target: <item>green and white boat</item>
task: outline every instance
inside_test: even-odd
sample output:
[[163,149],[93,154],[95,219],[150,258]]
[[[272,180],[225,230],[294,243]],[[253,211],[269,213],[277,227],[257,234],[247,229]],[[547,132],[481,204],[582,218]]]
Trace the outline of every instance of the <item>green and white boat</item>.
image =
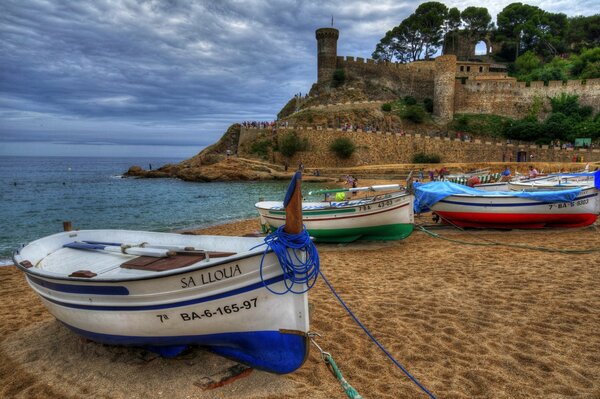
[[[303,222],[310,235],[318,242],[351,242],[357,240],[402,240],[412,233],[414,224],[413,201],[413,196],[404,190],[402,186],[396,184],[335,190],[321,190],[312,192],[308,195],[331,194],[340,192],[383,191],[389,192],[363,198],[338,201],[303,202],[302,211]],[[264,201],[254,204],[260,213],[261,225],[273,229],[285,224],[285,212],[282,201]]]

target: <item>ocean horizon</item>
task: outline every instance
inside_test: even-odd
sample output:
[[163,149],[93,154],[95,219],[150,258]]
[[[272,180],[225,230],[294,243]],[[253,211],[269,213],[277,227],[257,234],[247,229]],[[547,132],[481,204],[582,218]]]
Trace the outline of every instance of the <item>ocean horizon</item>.
[[[62,232],[62,221],[71,221],[74,229],[116,229],[162,231],[177,231],[211,226],[259,216],[253,205],[261,198],[270,199],[283,199],[288,182],[281,181],[255,182],[214,182],[208,183],[188,182],[177,179],[145,179],[125,178],[121,176],[132,165],[157,168],[165,164],[180,162],[184,158],[128,157],[60,157],[56,156],[40,157],[0,156],[0,219],[5,227],[0,232],[0,265],[12,264],[11,253],[21,245],[48,235]],[[315,183],[305,185],[305,190],[323,186]]]

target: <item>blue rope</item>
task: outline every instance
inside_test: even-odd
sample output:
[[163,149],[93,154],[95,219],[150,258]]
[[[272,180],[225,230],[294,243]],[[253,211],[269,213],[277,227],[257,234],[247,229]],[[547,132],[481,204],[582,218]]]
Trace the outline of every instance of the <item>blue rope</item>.
[[[315,283],[318,277],[320,264],[318,252],[305,227],[301,233],[297,234],[289,234],[284,231],[284,226],[282,226],[264,238],[267,246],[263,254],[260,265],[260,276],[264,286],[271,292],[278,295],[282,295],[291,292],[295,294],[302,294],[310,290]],[[263,275],[263,261],[270,248],[278,258],[283,273],[286,290],[282,292],[275,291],[266,284]],[[302,289],[294,289],[295,285],[300,285]],[[302,254],[306,254],[306,260],[302,260]]]
[[348,313],[369,337],[387,356],[404,374],[408,377],[422,390],[427,394],[430,398],[435,399],[435,396],[428,390],[414,377],[387,351],[367,329],[353,313],[346,304],[341,298],[333,287],[325,277],[320,270],[319,273],[331,291],[340,303],[346,310]]
[[[320,275],[336,298],[354,320],[370,338],[388,357],[396,366],[432,399],[436,399],[434,395],[429,391],[414,377],[385,349],[352,312],[320,270],[320,262],[317,250],[304,225],[302,232],[298,234],[289,234],[284,231],[285,226],[281,226],[265,238],[265,243],[259,245],[266,245],[260,264],[260,276],[264,286],[271,292],[278,295],[282,295],[291,292],[295,294],[302,294],[311,289]],[[272,290],[265,282],[263,274],[263,261],[269,250],[273,251],[278,258],[284,277],[285,291],[281,292]],[[300,290],[293,289],[296,284],[304,287]],[[306,260],[302,260],[301,254],[306,254]]]

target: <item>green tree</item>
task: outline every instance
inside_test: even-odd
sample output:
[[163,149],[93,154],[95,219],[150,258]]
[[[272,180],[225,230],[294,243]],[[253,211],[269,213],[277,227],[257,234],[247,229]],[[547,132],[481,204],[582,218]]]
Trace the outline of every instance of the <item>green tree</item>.
[[459,29],[462,23],[461,18],[461,14],[458,8],[454,7],[448,10],[447,18],[444,24],[444,35],[445,39],[444,46],[445,51],[452,53],[456,53],[456,48],[457,36],[459,33]]
[[600,47],[600,14],[596,14],[591,16],[578,16],[571,18],[569,18],[566,42],[574,51],[580,51],[585,48]]
[[279,150],[281,154],[287,157],[291,157],[296,154],[296,152],[304,150],[306,145],[298,136],[295,132],[289,132],[283,136],[280,140],[278,146]]
[[491,16],[486,7],[476,7],[472,6],[464,9],[461,14],[461,17],[464,24],[466,34],[471,38],[477,40],[483,38],[494,27]]
[[579,56],[575,55],[571,57],[572,67],[571,72],[574,77],[579,77],[587,79],[600,77],[599,71],[600,69],[600,47],[595,47],[597,48],[583,50]]
[[569,69],[570,65],[568,61],[563,59],[559,57],[554,57],[551,62],[544,65],[540,68],[533,71],[526,80],[541,81],[547,82],[552,80],[559,81],[564,81],[568,79],[569,75]]
[[418,105],[408,105],[400,112],[400,116],[402,119],[406,119],[411,121],[415,123],[422,123],[426,117],[426,113],[422,106]]
[[521,76],[530,74],[534,70],[540,67],[541,61],[537,55],[532,51],[528,51],[518,57],[515,63],[516,73]]
[[421,4],[415,12],[386,34],[377,45],[372,57],[379,60],[396,60],[402,62],[406,62],[415,61],[422,58],[429,59],[440,48],[443,34],[443,26],[447,18],[448,10],[444,4],[433,1]]
[[356,147],[354,143],[350,138],[346,137],[339,137],[334,140],[331,144],[329,148],[333,152],[339,157],[345,159],[350,158],[355,151]]

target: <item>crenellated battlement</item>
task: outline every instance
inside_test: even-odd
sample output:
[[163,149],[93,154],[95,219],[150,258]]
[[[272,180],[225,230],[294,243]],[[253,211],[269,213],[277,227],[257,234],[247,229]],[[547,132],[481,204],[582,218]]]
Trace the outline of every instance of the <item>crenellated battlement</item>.
[[547,84],[543,81],[533,81],[528,84],[525,82],[518,82],[513,80],[505,79],[496,80],[492,79],[486,80],[482,79],[482,80],[473,79],[466,80],[464,84],[457,82],[457,84],[469,89],[490,89],[513,90],[523,91],[532,90],[542,90],[549,89],[553,90],[560,89],[560,90],[565,89],[569,90],[571,88],[584,89],[588,87],[600,87],[600,78],[596,79],[560,81],[549,81]]

